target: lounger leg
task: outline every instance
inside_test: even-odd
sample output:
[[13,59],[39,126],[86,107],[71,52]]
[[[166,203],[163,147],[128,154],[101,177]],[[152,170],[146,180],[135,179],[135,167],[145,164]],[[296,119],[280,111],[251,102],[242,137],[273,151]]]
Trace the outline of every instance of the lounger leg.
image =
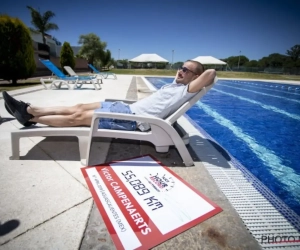
[[190,140],[189,134],[186,134],[182,137],[181,138],[186,146],[187,145],[189,144],[189,140]]
[[[186,147],[183,141],[183,143],[182,143],[175,145],[185,165],[186,166],[190,166],[194,165],[193,159],[192,158]],[[169,146],[156,146],[156,152],[161,153],[165,153],[169,151]]]
[[20,150],[19,143],[20,137],[13,133],[11,133],[11,140],[12,154],[11,159],[15,160],[19,159],[19,154]]
[[77,82],[76,85],[75,83],[73,89],[80,88],[81,88],[84,83],[87,83],[82,81],[81,83]]
[[49,88],[49,89],[53,89],[53,85],[55,89],[60,89],[62,85],[62,81],[60,80],[54,80],[51,84]]
[[194,164],[194,162],[183,141],[181,142],[183,143],[176,143],[176,145],[175,145],[185,165],[185,166],[189,167],[187,166],[193,166]]
[[156,147],[156,152],[161,153],[165,153],[169,151],[169,146],[156,146],[155,149]]
[[99,86],[99,90],[102,88],[101,86],[102,80],[103,79],[97,79],[97,83]]
[[77,136],[79,145],[79,149],[80,157],[81,164],[87,166],[88,164],[87,152],[87,148],[89,140],[90,139],[86,136]]
[[43,85],[46,90],[48,89],[44,81],[44,79],[40,79],[41,84]]
[[[95,83],[94,80],[91,80],[92,83],[95,89],[96,90],[100,90],[101,88],[101,86],[99,82],[99,79],[95,79]],[[97,87],[98,84],[99,87]]]
[[94,83],[93,79],[92,81],[91,81],[93,85],[95,90],[99,90],[96,84],[98,83]]
[[176,147],[184,163],[186,167],[194,165],[194,162],[185,144],[189,142],[189,138],[188,134],[186,134],[181,138],[175,129],[176,128],[171,127],[168,131],[169,134],[173,141],[174,146]]

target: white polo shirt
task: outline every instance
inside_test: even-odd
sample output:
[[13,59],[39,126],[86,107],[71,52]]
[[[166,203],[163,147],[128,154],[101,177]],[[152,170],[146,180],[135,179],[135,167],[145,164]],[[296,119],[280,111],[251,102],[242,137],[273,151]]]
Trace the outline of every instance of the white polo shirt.
[[[167,117],[171,114],[175,112],[180,106],[197,94],[198,93],[188,93],[188,85],[181,84],[173,83],[165,85],[160,89],[151,95],[136,102],[130,105],[131,112],[137,115],[152,116],[157,117],[163,119]],[[141,131],[145,131],[150,129],[149,124],[145,123],[138,123],[138,127]]]

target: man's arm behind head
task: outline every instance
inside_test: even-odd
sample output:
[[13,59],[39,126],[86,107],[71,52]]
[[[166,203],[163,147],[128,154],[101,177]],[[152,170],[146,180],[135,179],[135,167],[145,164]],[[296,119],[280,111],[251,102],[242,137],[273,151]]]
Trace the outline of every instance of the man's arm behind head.
[[193,93],[200,91],[202,88],[208,86],[213,83],[214,79],[216,76],[216,71],[213,69],[207,69],[198,77],[189,84],[188,92]]

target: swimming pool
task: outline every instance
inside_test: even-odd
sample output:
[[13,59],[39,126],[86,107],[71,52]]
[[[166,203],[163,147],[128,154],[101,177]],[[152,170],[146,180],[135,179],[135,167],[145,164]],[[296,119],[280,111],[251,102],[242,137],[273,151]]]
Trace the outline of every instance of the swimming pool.
[[[186,114],[201,127],[246,168],[293,210],[299,215],[300,211],[300,129],[300,86],[259,81],[227,80],[219,80],[212,90],[206,95],[193,107]],[[146,79],[158,88],[165,84],[173,82],[174,78],[163,78],[147,77]]]

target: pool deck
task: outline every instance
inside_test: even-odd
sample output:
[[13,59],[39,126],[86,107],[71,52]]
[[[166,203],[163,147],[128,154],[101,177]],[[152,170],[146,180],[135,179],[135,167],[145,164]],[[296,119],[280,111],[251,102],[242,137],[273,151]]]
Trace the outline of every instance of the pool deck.
[[[114,245],[98,210],[94,205],[93,199],[81,172],[82,166],[79,159],[78,144],[76,139],[71,137],[26,138],[22,139],[20,144],[21,160],[10,160],[11,152],[10,133],[20,128],[20,124],[8,114],[4,107],[1,94],[0,101],[0,112],[2,119],[0,127],[1,162],[0,171],[0,198],[1,202],[0,211],[1,218],[0,231],[0,249],[101,249],[115,249]],[[221,168],[228,168],[228,161],[210,142],[194,130],[188,120],[182,117],[180,123],[191,136],[191,150],[195,163],[194,167],[184,167],[177,151],[173,148],[166,154],[156,153],[154,148],[151,144],[127,140],[100,140],[93,143],[92,154],[92,164],[100,164],[116,160],[120,160],[147,154],[151,154],[206,196],[221,207],[223,211],[192,228],[157,246],[153,249],[260,249],[259,245],[246,228],[238,214],[218,187],[206,169],[205,164],[211,165]],[[104,79],[101,90],[95,92],[90,85],[84,85],[84,90],[45,90],[42,85],[30,88],[12,91],[8,92],[19,99],[38,106],[71,105],[81,102],[86,103],[103,100],[107,98],[122,99],[140,99],[149,94],[147,87],[139,76],[119,75],[117,80]]]

